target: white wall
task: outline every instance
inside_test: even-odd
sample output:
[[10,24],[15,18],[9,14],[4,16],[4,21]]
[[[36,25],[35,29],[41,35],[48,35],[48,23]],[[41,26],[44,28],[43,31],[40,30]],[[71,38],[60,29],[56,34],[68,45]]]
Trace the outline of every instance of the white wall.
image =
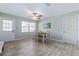
[[[29,19],[24,18],[12,15],[3,13],[0,13],[0,41],[11,41],[17,39],[31,38],[32,38],[32,34],[34,33],[28,33],[26,32],[27,33],[22,33],[21,30],[21,21],[24,21],[36,23],[36,22]],[[12,35],[11,32],[3,32],[2,29],[2,20],[4,19],[8,19],[13,21],[13,32],[14,30],[13,34],[14,32],[14,39],[12,39],[12,37],[13,33]]]
[[51,38],[51,41],[53,39],[54,40],[58,40],[71,43],[77,44],[77,39],[78,41],[77,36],[77,16],[79,15],[79,11],[75,11],[77,12],[73,12],[62,15],[53,17],[43,20],[40,22],[39,23],[39,31],[46,31],[46,28],[45,30],[43,24],[48,23],[46,22],[50,22],[52,24],[52,28],[49,30]]

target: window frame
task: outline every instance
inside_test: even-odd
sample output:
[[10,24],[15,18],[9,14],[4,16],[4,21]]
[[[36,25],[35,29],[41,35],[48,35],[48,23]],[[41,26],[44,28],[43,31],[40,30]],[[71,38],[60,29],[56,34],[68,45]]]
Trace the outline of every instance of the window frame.
[[[21,32],[28,32],[28,22],[24,21],[21,21]],[[22,29],[24,28],[22,27],[27,27],[27,30],[26,31]],[[26,23],[27,23],[27,25],[23,25],[23,22]]]
[[13,21],[11,20],[4,19],[6,20],[2,20],[2,31],[5,32],[12,32],[13,30]]
[[[35,27],[35,23],[29,23],[29,32],[35,32],[36,27]],[[32,30],[33,28],[34,30]],[[32,25],[32,24],[34,24]],[[34,26],[33,26],[34,25]]]
[[[32,22],[22,21],[21,22],[21,32],[25,33],[26,32],[35,32],[36,27],[35,26],[37,24],[33,23],[34,24],[34,31],[30,31],[30,26],[31,28],[30,24],[32,24]],[[24,22],[28,24],[27,27],[27,31],[23,31],[22,27],[23,28],[22,22]]]

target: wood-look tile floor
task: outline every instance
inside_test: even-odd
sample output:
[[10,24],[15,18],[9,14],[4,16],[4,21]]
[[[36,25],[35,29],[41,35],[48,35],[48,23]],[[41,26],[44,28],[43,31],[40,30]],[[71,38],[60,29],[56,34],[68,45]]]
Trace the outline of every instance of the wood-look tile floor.
[[4,46],[3,56],[75,56],[73,55],[78,56],[79,56],[79,47],[75,45],[66,43],[63,43],[55,41],[48,42],[47,44],[43,44],[42,42],[37,42],[33,40],[29,39],[30,40],[24,39],[20,40],[19,40],[8,42],[5,43]]

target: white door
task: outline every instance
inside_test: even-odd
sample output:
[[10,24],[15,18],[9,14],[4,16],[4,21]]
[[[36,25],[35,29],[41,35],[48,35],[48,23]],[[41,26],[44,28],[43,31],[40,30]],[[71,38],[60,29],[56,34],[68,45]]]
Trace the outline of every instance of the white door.
[[78,31],[77,29],[77,35],[78,39],[77,42],[79,46],[79,16],[77,16],[77,25],[78,29],[77,27]]
[[0,25],[1,25],[0,28],[0,41],[11,41],[15,39],[14,31],[15,27],[14,24],[15,26],[15,22],[13,20],[9,19],[8,20],[4,19],[2,20],[1,18],[0,22],[1,20]]
[[65,17],[63,20],[63,25],[62,23],[63,27],[63,40],[70,43],[77,44],[77,31],[76,33],[77,29],[77,17],[73,16],[68,16],[70,17]]

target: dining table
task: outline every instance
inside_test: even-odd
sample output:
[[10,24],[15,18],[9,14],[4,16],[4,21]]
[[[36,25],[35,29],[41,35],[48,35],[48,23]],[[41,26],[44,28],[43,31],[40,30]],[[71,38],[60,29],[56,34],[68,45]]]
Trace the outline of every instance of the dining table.
[[45,41],[47,38],[47,34],[45,33],[38,33],[38,35],[37,35],[40,41],[41,40],[42,40],[44,44],[45,42]]

